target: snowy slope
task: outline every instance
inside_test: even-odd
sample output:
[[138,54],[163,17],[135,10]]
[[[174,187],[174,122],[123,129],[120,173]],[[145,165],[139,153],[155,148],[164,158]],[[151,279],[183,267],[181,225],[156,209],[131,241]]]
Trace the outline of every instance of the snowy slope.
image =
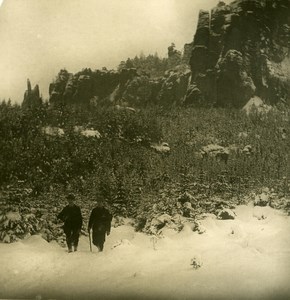
[[[204,234],[193,232],[188,224],[181,233],[177,233],[168,228],[163,231],[164,238],[156,239],[141,233],[136,233],[130,225],[124,225],[114,229],[106,241],[104,253],[90,252],[88,238],[81,236],[79,252],[69,254],[55,243],[48,243],[39,236],[33,236],[23,241],[11,244],[0,244],[0,298],[61,299],[282,299],[290,299],[290,217],[268,207],[254,207],[250,205],[238,207],[235,211],[237,216],[235,220],[218,220],[211,214],[201,221],[206,230]],[[192,268],[191,261],[195,257],[202,265],[197,269]]]

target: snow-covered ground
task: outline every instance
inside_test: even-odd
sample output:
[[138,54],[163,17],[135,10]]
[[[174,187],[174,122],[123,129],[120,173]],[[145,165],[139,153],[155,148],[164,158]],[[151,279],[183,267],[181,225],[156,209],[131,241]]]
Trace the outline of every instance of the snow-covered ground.
[[[54,242],[48,243],[39,236],[33,236],[25,240],[10,244],[0,244],[0,298],[60,299],[282,299],[290,299],[290,218],[281,212],[267,207],[256,207],[249,205],[236,207],[236,220],[218,220],[211,214],[201,221],[206,231],[203,235],[191,231],[189,224],[179,233],[165,228],[163,238],[156,239],[141,233],[136,233],[130,225],[125,225],[112,229],[112,234],[107,238],[104,253],[90,252],[88,238],[81,236],[79,251],[69,254]],[[195,270],[191,264],[193,258],[202,265]]]

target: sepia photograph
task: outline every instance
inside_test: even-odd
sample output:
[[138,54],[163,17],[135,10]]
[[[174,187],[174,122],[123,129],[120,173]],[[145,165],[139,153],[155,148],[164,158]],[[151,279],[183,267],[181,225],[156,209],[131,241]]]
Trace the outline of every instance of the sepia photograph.
[[0,0],[0,300],[277,300],[290,300],[290,0]]

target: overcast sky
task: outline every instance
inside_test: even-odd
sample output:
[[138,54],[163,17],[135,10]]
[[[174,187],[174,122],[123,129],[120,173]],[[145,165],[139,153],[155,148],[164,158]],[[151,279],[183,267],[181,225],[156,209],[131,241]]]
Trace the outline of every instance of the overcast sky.
[[4,0],[0,0],[1,5],[0,10],[0,99],[6,99],[11,98],[13,102],[21,103],[26,86],[26,79],[30,78],[33,88],[37,83],[44,98],[48,98],[48,86],[61,68],[65,68],[70,72],[76,72],[88,66],[93,70],[104,66],[115,69],[120,61],[138,55],[142,51],[146,54],[157,52],[160,56],[166,56],[167,48],[171,42],[175,42],[177,48],[182,50],[184,44],[192,41],[196,26],[199,9],[210,9],[217,4],[219,0]]

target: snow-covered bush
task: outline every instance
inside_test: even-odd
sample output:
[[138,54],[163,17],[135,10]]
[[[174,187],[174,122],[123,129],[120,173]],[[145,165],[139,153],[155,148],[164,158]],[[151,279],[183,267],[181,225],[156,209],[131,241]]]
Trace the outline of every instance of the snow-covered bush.
[[201,267],[203,264],[202,260],[201,260],[200,256],[196,255],[198,256],[194,256],[191,260],[190,266],[191,265],[193,269],[197,269]]

